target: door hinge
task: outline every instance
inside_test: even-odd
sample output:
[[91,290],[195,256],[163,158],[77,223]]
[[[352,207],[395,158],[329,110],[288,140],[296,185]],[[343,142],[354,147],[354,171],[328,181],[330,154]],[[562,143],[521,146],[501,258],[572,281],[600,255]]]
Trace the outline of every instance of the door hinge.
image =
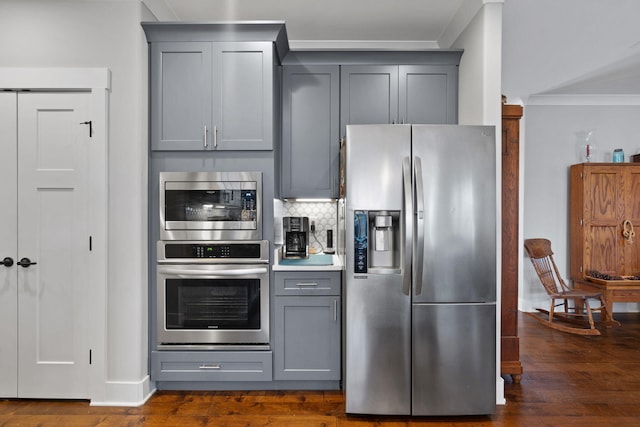
[[79,124],[88,125],[89,125],[89,136],[91,139],[93,131],[92,126],[92,121],[90,120],[88,121],[82,122]]
[[89,236],[89,251],[92,251],[92,236]]

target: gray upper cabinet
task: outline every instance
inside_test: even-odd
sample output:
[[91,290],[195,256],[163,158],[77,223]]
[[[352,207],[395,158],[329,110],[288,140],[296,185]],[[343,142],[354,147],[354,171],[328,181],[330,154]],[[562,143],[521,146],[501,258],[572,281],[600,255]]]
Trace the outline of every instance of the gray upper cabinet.
[[352,65],[341,67],[341,136],[346,135],[346,124],[388,124],[401,123],[424,124],[457,124],[457,65]]
[[452,65],[400,65],[399,70],[399,99],[398,118],[400,123],[423,124],[453,124],[457,123],[458,66]]
[[341,121],[342,125],[341,136],[346,135],[346,124],[389,124],[396,123],[398,115],[398,65],[356,65],[354,66],[343,66],[341,70]]
[[212,44],[203,42],[164,42],[151,44],[151,142],[153,150],[203,150],[205,145],[205,127],[210,127],[212,115]]
[[213,61],[214,74],[213,95],[212,149],[225,150],[271,150],[273,146],[274,114],[274,95],[273,44],[269,42],[244,42],[242,43],[214,43]]
[[142,26],[150,46],[150,137],[152,150],[273,150],[275,141],[279,141],[280,97],[280,77],[279,65],[289,50],[284,21],[247,22],[190,23],[162,22],[143,22]]
[[151,144],[153,150],[269,150],[273,149],[274,113],[274,97],[273,44],[268,42],[160,42],[151,45]]
[[334,198],[338,196],[339,140],[339,88],[340,82],[339,65],[317,65],[301,66],[293,65],[283,67],[283,141],[281,179],[281,197],[303,197]]

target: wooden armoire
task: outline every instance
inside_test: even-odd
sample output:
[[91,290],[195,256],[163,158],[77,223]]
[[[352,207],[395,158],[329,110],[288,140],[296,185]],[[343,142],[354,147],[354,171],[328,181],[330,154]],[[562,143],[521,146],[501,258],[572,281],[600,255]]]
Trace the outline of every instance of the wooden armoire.
[[519,355],[518,318],[518,266],[520,250],[518,234],[519,220],[519,126],[523,111],[522,106],[516,105],[502,104],[502,226],[501,317],[501,375],[510,375],[515,383],[519,383],[523,370]]
[[597,270],[602,273],[627,276],[640,274],[640,163],[583,163],[570,166],[570,274],[572,279],[577,280],[584,278],[589,270]]

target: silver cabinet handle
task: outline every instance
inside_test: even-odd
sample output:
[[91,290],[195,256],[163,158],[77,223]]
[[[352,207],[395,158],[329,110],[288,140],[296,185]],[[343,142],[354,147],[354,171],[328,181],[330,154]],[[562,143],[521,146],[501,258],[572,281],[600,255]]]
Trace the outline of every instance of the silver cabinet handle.
[[217,126],[214,126],[213,133],[213,143],[214,149],[217,149],[217,131]]
[[199,369],[208,370],[217,370],[221,369],[221,366],[218,364],[203,364],[199,366]]
[[296,283],[297,286],[302,287],[317,287],[318,285],[318,283],[312,282],[305,283],[299,282],[301,283]]
[[206,125],[205,124],[204,128],[203,145],[204,149],[207,149],[208,144],[207,141],[207,136],[208,130]]
[[334,299],[334,322],[337,322],[337,299]]

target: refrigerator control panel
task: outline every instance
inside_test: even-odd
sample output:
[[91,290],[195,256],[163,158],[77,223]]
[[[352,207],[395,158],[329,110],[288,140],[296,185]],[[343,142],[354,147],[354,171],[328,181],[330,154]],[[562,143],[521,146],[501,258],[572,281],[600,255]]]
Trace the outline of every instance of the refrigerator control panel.
[[354,211],[354,273],[367,273],[368,259],[367,260],[368,253],[367,249],[368,245],[368,222],[367,213],[363,211]]

